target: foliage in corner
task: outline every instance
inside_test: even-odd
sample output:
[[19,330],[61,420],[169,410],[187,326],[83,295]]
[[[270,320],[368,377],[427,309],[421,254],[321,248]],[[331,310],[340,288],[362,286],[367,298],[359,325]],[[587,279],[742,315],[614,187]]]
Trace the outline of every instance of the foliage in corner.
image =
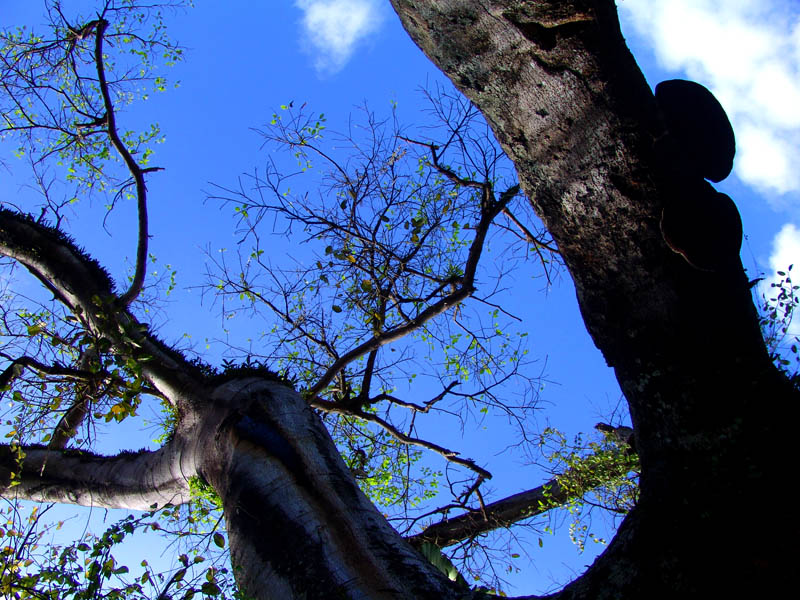
[[793,283],[791,276],[793,265],[789,265],[785,272],[780,270],[776,272],[779,279],[770,283],[770,293],[764,291],[761,296],[760,309],[760,323],[765,342],[772,358],[777,367],[788,377],[795,387],[800,387],[800,355],[797,350],[800,343],[796,327],[792,327],[794,313],[800,301],[798,294],[799,286]]
[[639,463],[638,456],[626,441],[613,434],[604,434],[602,438],[586,441],[579,433],[570,444],[563,432],[546,427],[540,443],[545,452],[545,458],[557,475],[556,480],[558,486],[567,493],[569,499],[566,504],[554,503],[554,507],[560,506],[570,514],[569,534],[571,539],[581,552],[585,549],[586,540],[591,540],[596,543],[605,544],[605,539],[595,536],[590,527],[590,514],[594,508],[603,509],[606,514],[623,516],[628,513],[637,502],[639,489],[638,484]]
[[50,508],[32,507],[28,512],[10,505],[0,516],[0,593],[5,598],[17,600],[87,600],[99,598],[111,600],[135,599],[140,600],[215,598],[222,600],[247,600],[237,589],[230,569],[211,563],[199,552],[190,559],[187,554],[179,554],[176,568],[167,572],[156,572],[145,558],[138,566],[131,568],[119,562],[113,554],[124,541],[138,533],[162,528],[155,519],[158,511],[147,512],[138,517],[130,515],[111,525],[99,536],[89,533],[68,546],[57,546],[50,543],[49,538],[53,532],[63,527],[64,522],[42,526],[42,518]]

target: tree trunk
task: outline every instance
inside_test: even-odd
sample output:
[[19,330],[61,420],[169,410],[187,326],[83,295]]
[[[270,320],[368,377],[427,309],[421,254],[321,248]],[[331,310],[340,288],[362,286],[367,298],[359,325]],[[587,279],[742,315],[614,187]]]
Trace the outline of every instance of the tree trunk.
[[522,187],[557,243],[576,285],[580,308],[590,334],[614,371],[629,403],[642,470],[640,504],[624,522],[616,539],[588,573],[563,592],[569,598],[632,598],[694,595],[727,589],[754,592],[788,578],[786,569],[798,527],[764,515],[756,526],[744,526],[743,516],[764,510],[765,491],[785,478],[799,394],[773,366],[763,343],[747,277],[738,260],[734,269],[717,272],[698,271],[666,246],[658,225],[664,203],[683,190],[655,142],[665,133],[652,94],[622,38],[613,1],[562,1],[393,0],[393,5],[414,41],[484,113],[502,146],[515,163]]
[[222,498],[230,539],[231,557],[239,584],[246,593],[260,599],[329,598],[369,599],[426,598],[435,599],[458,598],[462,592],[412,548],[388,523],[357,486],[318,415],[297,393],[281,384],[251,378],[226,384],[232,410],[209,439],[199,472]]
[[[121,355],[141,359],[141,371],[179,415],[172,439],[156,452],[141,451],[105,457],[82,451],[0,445],[0,492],[25,499],[143,510],[189,500],[189,478],[200,475],[222,498],[236,580],[245,592],[257,600],[303,598],[394,599],[398,598],[443,599],[460,597],[465,590],[452,583],[392,528],[357,486],[320,418],[297,392],[267,377],[239,376],[222,383],[208,378],[178,353],[159,342],[129,311],[118,306],[106,274],[61,233],[16,213],[0,210],[0,253],[15,259],[44,283],[90,329],[106,337]],[[16,450],[24,451],[24,461]]]
[[[576,284],[579,304],[590,334],[615,372],[629,403],[641,465],[641,499],[607,550],[584,575],[554,597],[593,600],[762,594],[787,582],[797,526],[772,507],[788,477],[799,394],[772,364],[761,337],[747,278],[737,259],[736,268],[715,272],[697,270],[667,246],[658,227],[664,202],[683,192],[656,143],[665,133],[653,97],[623,40],[611,0],[392,0],[407,30],[426,53],[484,113],[507,154],[515,162],[522,187],[553,236]],[[0,211],[0,253],[21,263],[51,291],[88,332],[107,341],[116,355],[136,362],[141,376],[180,416],[174,439],[158,451],[104,457],[29,446],[22,468],[12,446],[0,446],[0,488],[26,498],[142,508],[188,498],[188,477],[202,476],[222,497],[236,576],[245,592],[257,598],[456,598],[481,596],[450,582],[401,538],[361,493],[316,412],[285,385],[245,376],[216,385],[175,351],[157,341],[126,307],[130,294],[115,295],[108,275],[59,232],[6,209]],[[23,356],[9,370],[34,362]]]

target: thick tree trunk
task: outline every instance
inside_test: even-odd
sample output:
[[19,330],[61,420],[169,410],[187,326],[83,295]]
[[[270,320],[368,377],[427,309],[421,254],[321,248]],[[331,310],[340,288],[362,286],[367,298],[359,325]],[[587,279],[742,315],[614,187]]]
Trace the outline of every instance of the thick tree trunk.
[[[609,547],[588,572],[556,597],[593,600],[755,594],[788,581],[797,525],[773,506],[790,479],[798,394],[771,363],[761,338],[746,276],[741,266],[724,272],[699,272],[666,246],[659,229],[661,210],[670,195],[682,193],[654,148],[664,132],[651,93],[623,41],[613,2],[606,0],[392,0],[410,35],[487,117],[503,147],[517,167],[522,186],[552,234],[575,281],[579,303],[590,334],[615,372],[630,404],[641,467],[641,500]],[[92,333],[108,340],[117,355],[141,362],[141,374],[181,415],[175,439],[158,452],[106,458],[30,447],[21,472],[11,446],[0,447],[0,487],[19,476],[18,492],[30,498],[137,507],[186,498],[188,476],[201,475],[223,498],[236,577],[246,592],[257,598],[461,598],[472,594],[446,579],[396,533],[358,489],[318,416],[298,395],[280,384],[252,377],[222,383],[208,396],[209,381],[183,358],[148,334],[115,295],[107,275],[58,232],[4,209],[0,213],[0,252],[22,263]]]
[[669,197],[682,191],[670,178],[671,166],[659,159],[655,142],[664,132],[651,93],[621,35],[613,1],[571,1],[392,0],[394,6],[415,42],[484,113],[503,147],[516,164],[522,187],[557,243],[576,285],[580,308],[590,334],[615,372],[630,406],[642,468],[640,505],[626,520],[612,546],[587,574],[563,593],[570,598],[637,598],[670,595],[679,597],[728,588],[753,592],[784,578],[798,528],[774,517],[754,526],[743,525],[745,515],[770,510],[764,492],[785,479],[799,395],[771,364],[762,340],[747,278],[738,261],[736,269],[716,273],[698,271],[666,246],[659,229],[661,210]]
[[142,360],[141,372],[179,415],[173,439],[156,452],[143,451],[104,457],[85,452],[24,446],[24,460],[11,445],[0,445],[0,492],[24,499],[139,509],[189,501],[189,477],[201,476],[218,492],[223,502],[236,578],[243,589],[254,599],[326,598],[375,599],[418,598],[444,599],[460,597],[464,590],[451,582],[403,539],[360,491],[318,415],[294,390],[264,377],[240,377],[215,385],[179,354],[160,343],[129,311],[120,308],[107,275],[58,231],[13,212],[0,209],[0,253],[18,260],[94,332],[108,339],[120,355]]
[[219,426],[212,443],[208,443],[199,472],[218,492],[223,501],[230,539],[231,555],[238,582],[245,592],[258,599],[333,598],[393,599],[402,598],[435,599],[458,598],[463,593],[395,532],[357,486],[318,415],[293,390],[277,383],[251,378],[228,383],[226,395],[232,409]]

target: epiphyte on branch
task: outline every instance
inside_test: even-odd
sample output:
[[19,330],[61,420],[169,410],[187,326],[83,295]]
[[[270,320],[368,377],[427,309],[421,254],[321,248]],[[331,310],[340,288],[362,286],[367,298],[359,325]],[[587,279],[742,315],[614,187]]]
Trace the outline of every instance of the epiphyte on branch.
[[681,169],[684,175],[690,176],[697,175],[717,183],[727,177],[732,169],[735,150],[735,139],[733,130],[723,107],[709,90],[696,82],[678,79],[674,79],[661,82],[655,86],[655,98],[664,118],[667,128],[680,156]]

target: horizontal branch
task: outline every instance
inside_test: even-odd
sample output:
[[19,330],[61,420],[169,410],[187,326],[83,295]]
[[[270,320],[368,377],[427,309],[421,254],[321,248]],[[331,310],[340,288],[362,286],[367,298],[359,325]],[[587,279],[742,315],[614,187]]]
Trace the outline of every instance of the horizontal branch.
[[111,458],[73,450],[54,450],[36,446],[19,446],[0,445],[0,495],[41,502],[54,502],[106,508],[123,508],[131,510],[148,510],[155,505],[161,507],[169,503],[178,505],[189,501],[188,478],[196,473],[183,458],[183,444],[175,440],[156,451],[123,452]]
[[[42,363],[31,357],[25,356],[14,359],[10,359],[11,363],[0,375],[0,393],[16,379],[21,376],[26,367],[38,373],[46,375],[57,376],[69,379],[82,380],[90,380],[97,375],[90,371],[81,369],[65,367],[58,365],[47,365]],[[9,358],[4,353],[0,353],[5,358]]]
[[408,541],[417,546],[425,542],[430,542],[441,548],[450,546],[500,528],[507,528],[521,521],[552,510],[579,498],[585,493],[627,474],[630,470],[629,461],[617,461],[601,472],[580,471],[581,486],[577,486],[571,481],[575,471],[570,470],[540,486],[499,500],[451,519],[447,519],[431,525],[419,533],[408,537]]

